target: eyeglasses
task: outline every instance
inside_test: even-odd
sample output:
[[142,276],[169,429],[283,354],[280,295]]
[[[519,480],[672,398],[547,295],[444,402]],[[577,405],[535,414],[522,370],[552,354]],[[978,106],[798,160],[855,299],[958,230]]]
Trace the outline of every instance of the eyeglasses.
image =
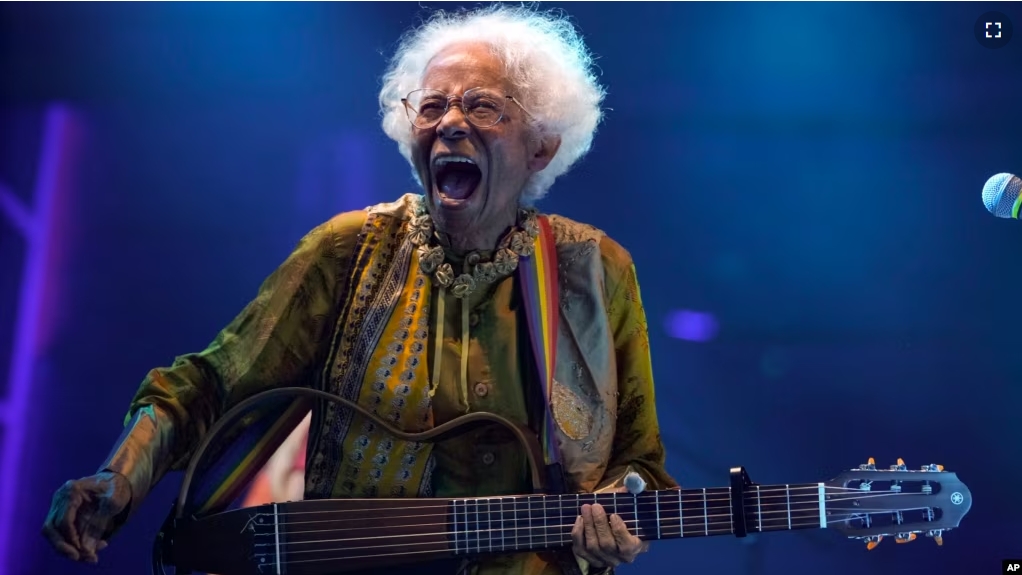
[[476,127],[485,128],[494,126],[503,118],[508,101],[514,102],[524,112],[531,117],[530,113],[512,96],[481,88],[473,88],[460,95],[449,95],[441,91],[429,89],[421,89],[413,91],[402,100],[408,119],[416,128],[427,129],[436,126],[448,112],[452,103],[459,102],[467,121]]

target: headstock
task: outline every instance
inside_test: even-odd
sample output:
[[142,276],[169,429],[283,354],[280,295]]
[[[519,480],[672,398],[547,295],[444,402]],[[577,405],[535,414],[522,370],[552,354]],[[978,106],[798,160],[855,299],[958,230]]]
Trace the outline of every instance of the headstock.
[[870,550],[876,547],[885,536],[893,536],[899,544],[913,541],[920,533],[932,538],[938,545],[942,545],[942,534],[959,526],[960,521],[970,510],[972,500],[970,491],[956,476],[939,465],[926,465],[917,470],[909,470],[901,458],[887,470],[877,469],[873,457],[867,463],[842,473],[825,484],[827,525],[850,537],[865,540]]

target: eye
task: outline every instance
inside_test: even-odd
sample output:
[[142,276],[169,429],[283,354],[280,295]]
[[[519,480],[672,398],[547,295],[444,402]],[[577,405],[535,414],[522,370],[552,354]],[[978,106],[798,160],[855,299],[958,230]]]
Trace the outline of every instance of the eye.
[[496,100],[488,96],[482,96],[471,100],[467,105],[472,109],[497,110],[499,109],[500,105]]
[[420,113],[432,111],[442,110],[446,105],[446,101],[435,98],[431,98],[429,99],[423,100],[420,104],[418,109]]

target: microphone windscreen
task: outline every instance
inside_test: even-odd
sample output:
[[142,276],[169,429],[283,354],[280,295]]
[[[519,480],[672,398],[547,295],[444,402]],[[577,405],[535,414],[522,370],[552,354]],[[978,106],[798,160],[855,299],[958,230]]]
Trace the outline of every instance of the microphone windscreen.
[[1018,216],[1014,212],[1015,206],[1022,192],[1022,179],[1012,174],[1002,173],[989,178],[984,186],[982,195],[984,204],[990,213],[999,218],[1012,218]]

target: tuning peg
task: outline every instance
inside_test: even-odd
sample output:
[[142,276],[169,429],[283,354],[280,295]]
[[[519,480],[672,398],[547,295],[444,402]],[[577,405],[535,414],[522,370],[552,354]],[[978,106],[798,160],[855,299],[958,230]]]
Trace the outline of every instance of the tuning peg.
[[891,471],[907,471],[907,467],[904,462],[903,458],[898,458],[896,465],[889,466]]
[[914,533],[909,533],[907,534],[900,534],[896,537],[895,541],[899,544],[906,543],[914,541],[918,536]]
[[927,536],[932,538],[938,546],[942,546],[943,544],[942,534],[944,530],[932,530],[927,533]]
[[944,472],[944,466],[936,464],[930,464],[922,466],[921,471],[938,472]]
[[874,457],[869,457],[866,464],[860,464],[859,470],[864,471],[870,470],[871,471],[876,470]]
[[883,536],[877,536],[873,537],[867,537],[867,551],[870,551],[877,547],[883,539]]

